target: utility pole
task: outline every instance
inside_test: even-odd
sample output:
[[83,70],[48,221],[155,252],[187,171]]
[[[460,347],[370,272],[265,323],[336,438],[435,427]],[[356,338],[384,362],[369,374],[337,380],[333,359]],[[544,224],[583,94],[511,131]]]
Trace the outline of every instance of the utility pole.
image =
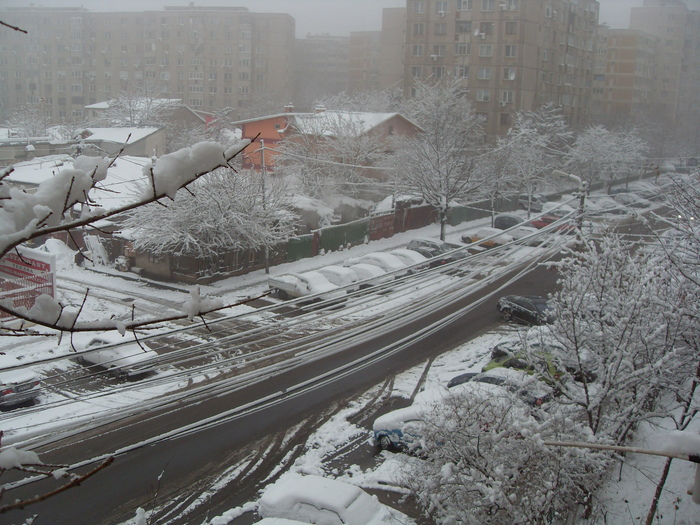
[[[261,166],[262,180],[261,184],[262,194],[262,205],[264,214],[266,215],[267,208],[266,203],[266,176],[265,147],[264,140],[260,140],[261,146],[260,150],[261,154]],[[264,259],[265,273],[268,274],[270,273],[269,253],[269,247],[266,241],[264,248]]]

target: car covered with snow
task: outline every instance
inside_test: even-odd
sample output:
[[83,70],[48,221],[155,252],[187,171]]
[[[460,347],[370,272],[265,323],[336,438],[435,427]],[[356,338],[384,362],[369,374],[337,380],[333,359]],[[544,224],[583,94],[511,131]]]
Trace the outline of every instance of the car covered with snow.
[[427,268],[429,265],[428,258],[417,252],[406,248],[399,248],[388,251],[388,253],[398,258],[404,265],[411,267],[411,270],[416,271]]
[[628,192],[621,192],[611,195],[611,198],[618,203],[628,207],[637,208],[648,208],[652,206],[652,203],[648,200],[634,193]]
[[415,251],[429,259],[429,266],[434,267],[455,262],[466,257],[467,253],[459,248],[464,248],[464,245],[449,243],[437,239],[415,238],[410,241],[406,248],[410,250]]
[[525,371],[521,370],[503,367],[496,367],[484,372],[467,372],[454,377],[448,382],[447,387],[452,388],[467,382],[494,384],[516,394],[522,401],[531,406],[541,406],[552,400],[554,396],[554,392],[553,388]]
[[386,273],[383,269],[378,266],[364,263],[358,263],[347,266],[357,277],[359,282],[359,287],[362,289],[370,287],[389,283],[394,281],[394,276]]
[[322,267],[317,270],[320,273],[332,284],[339,287],[344,288],[348,291],[355,291],[360,287],[356,283],[360,280],[357,275],[357,274],[347,267],[336,265],[327,265],[329,266]]
[[368,264],[377,266],[386,272],[392,274],[396,277],[400,277],[406,275],[408,271],[407,265],[402,262],[398,257],[389,253],[381,252],[373,252],[361,256],[348,259],[344,262],[345,267],[355,264]]
[[478,243],[480,246],[490,248],[507,244],[513,241],[513,237],[497,228],[486,227],[475,231],[466,233],[461,236],[462,241],[467,244]]
[[13,370],[0,371],[0,407],[5,408],[12,408],[20,405],[33,403],[41,393],[39,377],[36,373],[28,369],[15,369]]
[[154,372],[158,362],[158,354],[144,343],[136,340],[133,335],[122,336],[116,332],[107,332],[90,335],[87,339],[74,342],[78,355],[75,361],[88,367],[92,370],[104,370],[117,377],[121,378],[132,379],[145,376]]
[[288,474],[265,489],[258,502],[258,514],[264,518],[284,518],[317,525],[358,525],[409,524],[414,522],[401,512],[380,503],[376,497],[369,494],[357,486],[339,480],[313,475]]
[[330,282],[320,271],[309,271],[301,273],[286,273],[268,277],[268,286],[278,298],[285,300],[295,298],[300,298],[309,296],[313,296],[313,300],[324,301],[340,300],[345,298],[346,292]]
[[495,228],[503,230],[507,230],[522,223],[525,220],[521,217],[513,213],[501,213],[496,215],[493,220],[493,224]]

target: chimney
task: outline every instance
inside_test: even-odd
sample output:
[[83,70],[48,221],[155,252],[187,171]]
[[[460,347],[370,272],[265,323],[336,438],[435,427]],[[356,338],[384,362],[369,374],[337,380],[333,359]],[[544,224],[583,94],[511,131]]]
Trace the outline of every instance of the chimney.
[[293,113],[294,111],[294,107],[292,103],[289,103],[284,107],[285,113]]
[[323,113],[326,111],[326,107],[322,105],[318,105],[320,106],[316,106],[315,110],[314,110],[316,114]]

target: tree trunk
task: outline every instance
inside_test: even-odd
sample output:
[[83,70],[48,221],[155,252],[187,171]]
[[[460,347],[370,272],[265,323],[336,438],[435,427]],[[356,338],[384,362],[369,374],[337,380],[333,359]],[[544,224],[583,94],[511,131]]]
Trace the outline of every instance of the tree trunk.
[[645,524],[648,525],[652,525],[654,520],[658,505],[658,503],[670,470],[671,463],[673,460],[672,458],[668,458],[664,467],[662,475],[657,485],[653,500],[647,516]]

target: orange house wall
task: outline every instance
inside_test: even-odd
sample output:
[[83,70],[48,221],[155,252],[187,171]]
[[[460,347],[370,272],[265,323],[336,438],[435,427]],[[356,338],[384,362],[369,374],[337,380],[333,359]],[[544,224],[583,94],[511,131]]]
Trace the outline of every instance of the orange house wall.
[[282,137],[279,131],[286,128],[288,122],[286,116],[282,116],[258,121],[246,123],[242,125],[242,138],[253,140],[259,134],[254,143],[247,148],[243,161],[243,167],[251,169],[261,170],[263,157],[260,140],[264,141],[265,149],[265,164],[267,169],[274,169],[276,157],[278,154],[276,150],[282,141]]

